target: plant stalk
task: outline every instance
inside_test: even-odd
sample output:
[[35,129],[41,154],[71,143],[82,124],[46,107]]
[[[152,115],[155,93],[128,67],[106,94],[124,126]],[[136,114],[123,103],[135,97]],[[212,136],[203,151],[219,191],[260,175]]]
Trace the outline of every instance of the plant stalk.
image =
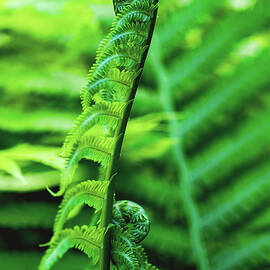
[[[125,108],[124,115],[117,128],[115,132],[114,137],[118,139],[115,145],[110,163],[108,165],[106,172],[105,181],[112,181],[108,188],[106,200],[102,210],[101,219],[101,226],[108,228],[109,224],[111,223],[113,202],[115,190],[115,182],[113,176],[118,172],[119,162],[120,155],[127,124],[129,118],[133,103],[139,83],[142,74],[142,70],[134,82],[131,92],[127,100],[127,107]],[[103,248],[101,251],[100,270],[110,270],[110,232],[108,229],[104,237]],[[157,13],[157,8],[154,12],[149,32],[147,43],[148,47],[142,56],[140,65],[140,69],[144,68],[145,61],[148,53],[154,30],[156,21]],[[157,4],[159,0],[155,0],[155,4]]]

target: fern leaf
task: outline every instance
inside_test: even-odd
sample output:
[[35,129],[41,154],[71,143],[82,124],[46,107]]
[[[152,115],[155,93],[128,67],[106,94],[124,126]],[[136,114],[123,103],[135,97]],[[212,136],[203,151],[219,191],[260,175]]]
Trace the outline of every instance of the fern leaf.
[[74,208],[80,206],[78,205],[86,204],[90,207],[95,207],[95,214],[102,209],[104,199],[106,198],[106,193],[109,183],[108,181],[85,181],[67,191],[61,204],[59,207],[59,210],[56,216],[54,226],[54,232],[59,233],[63,227],[64,224],[67,219],[68,215]]
[[265,235],[256,237],[250,237],[247,235],[243,240],[237,243],[229,248],[226,248],[219,253],[214,256],[214,269],[221,270],[228,270],[249,269],[253,269],[259,266],[265,262],[269,257],[269,247],[270,239],[269,235]]
[[117,125],[123,114],[126,104],[122,103],[107,103],[103,102],[96,105],[86,110],[79,116],[72,129],[66,138],[62,151],[62,157],[68,157],[70,156],[75,144],[81,139],[81,136],[97,123],[101,124],[108,128],[108,125],[111,129],[115,129]]
[[[233,111],[248,98],[252,96],[256,93],[261,90],[264,85],[269,81],[269,76],[267,76],[266,71],[267,64],[270,60],[270,50],[265,50],[257,57],[246,62],[239,66],[232,76],[226,78],[215,86],[212,90],[192,104],[191,103],[186,113],[186,118],[181,122],[181,126],[179,129],[180,134],[189,138],[188,143],[194,143],[200,135],[202,130],[207,126],[208,128],[214,118],[213,115],[216,116],[220,113],[226,111]],[[196,135],[192,132],[196,129]]]
[[54,196],[61,196],[72,181],[74,174],[78,167],[79,161],[84,158],[85,159],[100,163],[102,166],[106,167],[109,162],[110,161],[114,145],[117,140],[114,138],[104,137],[84,136],[81,140],[76,151],[66,160],[66,166],[63,172],[62,176],[60,180],[60,189],[56,194],[50,190],[48,191]]
[[252,171],[248,171],[242,178],[237,181],[233,187],[229,187],[226,191],[216,195],[210,202],[204,205],[204,214],[202,218],[201,226],[209,232],[214,233],[219,233],[226,228],[233,226],[234,223],[241,221],[241,219],[255,209],[262,202],[267,199],[270,188],[269,177],[270,179],[270,171],[269,164],[267,163],[256,168]]
[[58,260],[60,258],[71,248],[75,248],[85,253],[88,257],[92,259],[94,264],[98,263],[100,250],[102,247],[102,242],[104,235],[104,229],[97,229],[96,227],[92,227],[88,228],[86,225],[81,227],[77,226],[72,229],[67,229],[62,231],[58,234],[53,237],[50,242],[50,246],[43,257],[39,266],[39,270],[47,270],[51,268]]
[[[83,90],[81,95],[83,108],[84,110],[92,104],[97,94],[104,99],[110,101],[128,101],[135,80],[141,73],[141,59],[147,49],[148,49],[147,40],[151,19],[157,7],[154,5],[154,1],[136,1],[131,4],[133,5],[128,5],[117,15],[109,36],[102,43],[98,51],[96,63],[91,69],[89,75],[89,82],[86,88]],[[114,72],[110,73],[112,69]]]
[[[204,151],[199,152],[191,161],[191,179],[194,183],[202,183],[208,186],[217,185],[217,180],[225,176],[234,169],[255,158],[262,153],[263,153],[269,144],[270,138],[264,135],[270,133],[269,121],[270,111],[269,109],[265,109],[251,117],[252,118],[239,127],[236,134],[231,132],[226,137],[222,137],[211,145]],[[196,184],[194,188],[197,192],[199,188]]]
[[134,270],[138,270],[139,268],[139,263],[138,259],[135,254],[136,250],[136,245],[135,241],[132,241],[132,237],[125,231],[124,231],[119,227],[115,227],[113,231],[113,237],[111,240],[111,255],[113,262],[117,267],[117,269],[122,270],[127,269]]
[[[225,17],[225,19],[218,23],[203,43],[203,45],[185,55],[184,58],[178,58],[171,66],[169,71],[170,77],[169,76],[170,87],[173,88],[181,86],[183,90],[190,90],[190,86],[196,82],[196,85],[200,85],[202,79],[206,80],[208,76],[204,74],[209,74],[213,66],[216,66],[217,58],[220,62],[220,57],[225,57],[236,45],[238,41],[242,38],[262,29],[267,25],[269,18],[269,6],[266,1],[262,1],[262,3],[258,3],[255,7],[246,11],[235,13],[230,16]],[[239,27],[233,27],[236,23]],[[191,65],[187,63],[193,63]]]
[[[206,21],[205,15],[210,16],[224,5],[224,0],[219,1],[203,0],[196,0],[187,6],[183,8],[178,8],[178,10],[168,18],[163,23],[158,30],[158,33],[162,57],[165,58],[171,55],[171,54],[176,48],[177,44],[182,40],[184,35],[191,29],[195,27],[201,23],[201,20],[198,20],[198,18],[204,18]],[[170,29],[170,31],[167,30]]]

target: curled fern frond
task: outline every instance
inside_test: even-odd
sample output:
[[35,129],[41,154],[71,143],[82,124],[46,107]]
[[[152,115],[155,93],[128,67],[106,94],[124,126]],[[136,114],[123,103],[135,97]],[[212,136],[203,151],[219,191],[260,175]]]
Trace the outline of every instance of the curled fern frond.
[[48,249],[43,257],[38,270],[49,270],[56,262],[60,258],[71,248],[75,248],[85,253],[88,257],[92,259],[95,265],[99,259],[100,254],[100,250],[102,247],[102,243],[104,235],[104,229],[98,229],[94,226],[89,228],[86,226],[81,227],[77,226],[72,229],[67,229],[62,231],[58,234],[53,237],[50,242],[50,248]]
[[117,267],[117,269],[121,270],[128,269],[135,270],[139,268],[139,262],[135,252],[136,248],[136,244],[132,239],[128,233],[124,231],[118,226],[114,228],[113,232],[113,236],[111,240],[111,255],[113,262]]
[[101,210],[103,205],[103,201],[106,197],[106,192],[110,182],[108,181],[92,181],[88,180],[79,184],[67,191],[61,204],[59,208],[58,214],[56,216],[54,226],[54,232],[56,233],[60,232],[64,224],[67,219],[69,213],[75,208],[83,204],[87,204],[90,207],[95,207],[95,213]]
[[147,235],[149,233],[150,227],[150,222],[148,217],[144,209],[139,205],[133,202],[125,200],[121,200],[123,201],[118,201],[114,204],[113,209],[113,215],[112,222],[116,225],[120,226],[123,230],[128,231],[132,236],[135,242],[138,243],[142,241]]
[[144,251],[143,247],[137,244],[132,234],[128,231],[123,230],[120,226],[116,226],[112,230],[113,232],[113,236],[111,240],[111,255],[113,263],[115,264],[118,270],[124,270],[129,269],[133,270],[148,269],[158,269],[148,263],[148,259]]

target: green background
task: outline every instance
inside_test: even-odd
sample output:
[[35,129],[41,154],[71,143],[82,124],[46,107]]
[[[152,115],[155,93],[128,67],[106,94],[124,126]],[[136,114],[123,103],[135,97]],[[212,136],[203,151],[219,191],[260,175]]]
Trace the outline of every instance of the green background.
[[[270,269],[270,122],[270,69],[270,0],[264,0],[184,0],[160,0],[158,20],[151,48],[137,94],[125,138],[117,182],[116,199],[129,199],[141,204],[151,217],[151,232],[143,244],[148,254],[150,262],[162,269],[210,269],[214,270],[249,269]],[[107,0],[0,0],[0,240],[0,268],[8,270],[35,270],[45,249],[38,246],[51,238],[54,218],[61,199],[51,197],[44,187],[57,185],[63,162],[59,155],[64,138],[81,110],[80,89],[85,86],[88,70],[95,60],[95,54],[99,43],[108,33],[114,16],[112,2]],[[83,270],[87,264],[87,258],[78,252],[70,251],[52,269]],[[83,161],[76,176],[79,181],[94,177],[94,164]],[[86,207],[77,218],[66,225],[84,224],[90,221]]]

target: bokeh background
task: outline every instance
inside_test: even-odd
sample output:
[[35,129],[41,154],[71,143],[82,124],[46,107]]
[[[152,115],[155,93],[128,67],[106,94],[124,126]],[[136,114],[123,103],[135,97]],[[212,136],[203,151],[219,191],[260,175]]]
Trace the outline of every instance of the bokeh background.
[[[270,134],[270,47],[270,0],[160,0],[159,16],[153,42],[133,108],[121,157],[120,171],[117,177],[117,199],[129,199],[143,205],[151,218],[151,232],[143,244],[147,251],[150,261],[161,269],[197,269],[206,270],[270,269]],[[7,270],[35,270],[45,249],[38,246],[48,241],[52,234],[52,224],[61,199],[51,197],[44,187],[57,185],[63,161],[58,155],[66,134],[80,111],[80,89],[85,85],[89,67],[94,63],[98,43],[108,34],[114,16],[111,0],[0,0],[0,228],[0,268]],[[71,251],[52,268],[73,270],[83,269],[87,262],[85,255]],[[76,177],[79,181],[89,179],[93,174],[88,162],[82,162]],[[67,226],[89,222],[87,207],[75,220],[71,220]]]

